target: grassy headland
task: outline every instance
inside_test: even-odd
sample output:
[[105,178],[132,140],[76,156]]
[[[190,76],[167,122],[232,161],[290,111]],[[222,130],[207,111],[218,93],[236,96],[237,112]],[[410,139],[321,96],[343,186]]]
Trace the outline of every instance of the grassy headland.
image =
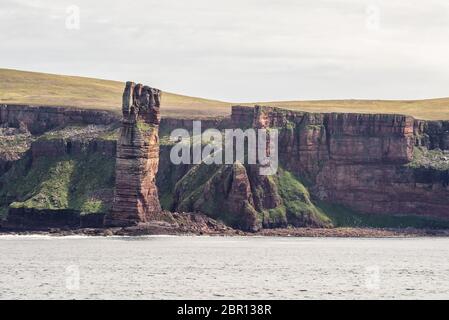
[[[120,112],[121,100],[124,84],[123,82],[81,77],[57,75],[6,69],[0,69],[0,104],[22,104],[60,106],[71,106],[83,108],[98,109]],[[275,106],[288,109],[315,112],[381,113],[412,115],[417,119],[438,120],[449,120],[449,98],[441,98],[439,99],[417,100],[324,100],[302,101],[279,101],[246,103],[242,105],[251,105],[258,104]],[[230,115],[231,105],[240,103],[224,102],[193,97],[164,92],[162,103],[162,116],[179,118],[188,117],[204,118]]]
[[[72,76],[57,75],[6,69],[0,69],[0,104],[20,104],[75,107],[89,109],[100,109],[120,113],[124,86],[124,82],[106,80]],[[230,113],[230,104],[223,102],[175,94],[164,91],[161,109],[163,117],[179,117],[188,116],[205,117],[225,115]]]

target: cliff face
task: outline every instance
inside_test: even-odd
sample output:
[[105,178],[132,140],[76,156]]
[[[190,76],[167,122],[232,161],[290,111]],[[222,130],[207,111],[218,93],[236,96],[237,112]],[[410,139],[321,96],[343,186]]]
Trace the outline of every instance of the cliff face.
[[260,221],[258,221],[257,212],[254,207],[251,185],[245,168],[242,164],[237,163],[233,165],[206,165],[204,164],[192,166],[187,172],[178,182],[175,182],[172,205],[172,210],[183,212],[203,212],[216,219],[220,219],[235,228],[252,231],[260,229]]
[[[116,141],[106,138],[116,131],[112,126],[87,126],[85,127],[68,127],[48,132],[40,136],[27,136],[25,143],[21,142],[14,147],[10,145],[17,158],[9,162],[9,166],[4,172],[0,172],[0,220],[7,215],[8,219],[8,225],[15,228],[34,229],[49,227],[65,227],[98,226],[102,225],[103,214],[110,209],[113,197],[114,170],[116,150]],[[5,138],[0,136],[0,141]]]
[[419,145],[429,149],[447,149],[448,122],[434,122],[416,121],[411,117],[395,115],[335,114],[314,114],[288,111],[269,107],[257,107],[253,109],[242,107],[236,107],[236,112],[233,118],[234,124],[245,123],[253,116],[253,127],[277,127],[281,129],[279,143],[281,164],[296,174],[308,180],[311,185],[310,189],[316,198],[333,203],[341,204],[361,212],[380,214],[407,214],[449,217],[449,189],[448,171],[443,168],[435,169],[431,164],[426,168],[414,162],[414,157]]
[[425,147],[428,149],[436,149],[449,150],[449,121],[429,121],[415,120],[414,125],[414,133],[416,140],[416,145]]
[[[305,187],[294,177],[289,173],[282,170],[277,175],[268,177],[259,175],[259,168],[255,165],[245,166],[238,162],[231,165],[194,165],[177,181],[172,184],[172,194],[163,193],[163,197],[173,197],[166,209],[182,212],[202,212],[235,228],[247,231],[254,231],[264,228],[295,226],[326,227],[331,226],[330,220],[313,204]],[[163,177],[167,171],[167,167],[161,170]],[[170,183],[161,179],[160,183]]]
[[[263,228],[299,226],[330,227],[331,223],[321,210],[314,205],[307,190],[301,182],[289,172],[280,169],[277,175],[269,176],[263,176],[259,174],[259,165],[242,164],[237,162],[233,164],[195,165],[171,165],[168,157],[170,150],[170,145],[163,145],[160,159],[165,159],[161,163],[158,185],[160,186],[162,203],[165,209],[174,211],[201,212],[220,220],[235,228],[249,231],[253,231]],[[248,114],[245,124],[239,123],[235,127],[233,121],[238,118],[233,112],[233,118],[222,122],[218,129],[233,128],[244,128],[253,127],[254,117]]]
[[126,226],[149,221],[153,216],[161,211],[155,179],[158,170],[159,158],[159,142],[158,129],[160,122],[160,91],[140,84],[128,82],[123,95],[123,116],[121,132],[117,147],[116,168],[116,178],[114,200],[111,212],[106,216],[105,224],[109,226]]
[[[398,115],[320,114],[297,112],[270,107],[234,107],[231,118],[202,121],[202,128],[279,128],[279,147],[280,169],[275,176],[259,176],[257,165],[236,164],[230,165],[172,165],[169,158],[171,146],[166,135],[176,128],[192,129],[192,119],[166,119],[159,121],[158,109],[160,96],[156,89],[128,84],[124,95],[123,122],[114,115],[96,111],[59,108],[0,106],[0,219],[9,212],[10,223],[24,227],[97,225],[114,202],[114,209],[105,217],[108,225],[127,225],[148,220],[160,210],[158,194],[163,208],[171,211],[202,212],[231,226],[246,230],[292,226],[327,227],[333,225],[345,226],[346,220],[335,220],[335,215],[346,215],[352,209],[360,220],[369,217],[365,226],[371,226],[372,217],[391,217],[399,215],[393,226],[415,226],[403,215],[449,218],[449,121],[424,121]],[[419,226],[433,225],[433,220],[420,220]],[[160,149],[158,131],[165,135]],[[117,184],[115,198],[112,191]]]
[[0,105],[0,124],[10,127],[18,128],[21,126],[25,128],[32,134],[41,134],[45,132],[59,127],[61,128],[70,125],[86,125],[90,124],[101,125],[107,125],[119,122],[120,118],[116,115],[106,111],[86,110],[73,108],[59,107],[36,106],[14,105]]

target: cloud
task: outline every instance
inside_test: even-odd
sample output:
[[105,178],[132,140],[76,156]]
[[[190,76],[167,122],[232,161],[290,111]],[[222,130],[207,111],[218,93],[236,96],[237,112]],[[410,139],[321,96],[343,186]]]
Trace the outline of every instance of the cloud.
[[[3,44],[1,54],[2,66],[31,70],[145,82],[168,91],[233,101],[352,98],[375,98],[404,99],[448,96],[449,64],[447,57],[449,53],[449,5],[446,0],[413,1],[385,0],[372,1],[350,0],[331,1],[327,0],[279,1],[257,0],[240,1],[236,0],[220,1],[206,0],[176,1],[172,0],[160,1],[146,0],[113,3],[99,0],[94,2],[86,0],[61,1],[4,0],[0,12],[0,40]],[[65,29],[66,9],[70,4],[80,7],[80,30]]]

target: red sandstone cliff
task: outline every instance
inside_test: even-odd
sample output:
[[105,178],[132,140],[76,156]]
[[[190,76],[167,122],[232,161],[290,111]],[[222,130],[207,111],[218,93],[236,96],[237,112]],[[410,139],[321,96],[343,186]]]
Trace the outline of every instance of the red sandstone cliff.
[[329,202],[341,204],[361,212],[381,214],[407,214],[449,217],[449,176],[448,171],[434,172],[430,169],[423,173],[421,169],[409,166],[412,161],[416,145],[422,145],[430,149],[437,148],[448,149],[449,126],[447,121],[419,121],[407,116],[397,115],[343,114],[317,114],[284,110],[270,107],[258,107],[252,108],[235,106],[232,117],[234,125],[243,125],[252,122],[253,127],[276,127],[280,129],[279,148],[281,165],[311,182],[311,190],[315,198]]
[[99,110],[81,109],[65,107],[35,106],[21,105],[0,105],[0,125],[18,128],[22,125],[32,134],[41,134],[53,129],[64,127],[68,125],[86,125],[90,124],[101,125],[107,125],[119,122],[119,116],[113,113]]
[[[447,169],[437,170],[430,166],[416,165],[415,159],[421,148],[432,151],[449,150],[449,121],[424,121],[398,115],[334,114],[318,114],[292,111],[269,107],[234,107],[230,119],[211,120],[203,124],[203,129],[214,127],[222,128],[275,127],[280,130],[279,147],[281,167],[296,174],[305,182],[313,197],[312,201],[319,200],[344,205],[363,213],[386,214],[404,214],[449,217],[449,173]],[[160,210],[154,177],[158,170],[159,152],[163,156],[167,149],[159,151],[158,138],[158,128],[167,133],[174,128],[185,127],[190,130],[191,120],[181,119],[165,119],[159,124],[158,114],[159,92],[141,86],[135,95],[130,85],[125,96],[123,129],[116,154],[114,140],[100,138],[107,125],[117,123],[117,116],[100,111],[44,107],[0,106],[0,123],[4,134],[0,156],[0,176],[9,170],[23,154],[28,153],[33,160],[64,155],[70,157],[82,153],[98,153],[117,158],[116,184],[117,188],[113,211],[108,217],[107,222],[113,225],[126,225],[150,219],[154,213]],[[247,230],[268,227],[294,225],[321,226],[306,216],[300,219],[293,216],[285,220],[275,220],[268,218],[266,212],[272,210],[275,214],[284,203],[275,181],[257,174],[257,169],[250,166],[234,166],[226,180],[217,175],[213,184],[205,185],[201,197],[190,206],[181,206],[178,202],[170,209],[203,210],[225,214],[236,221],[235,226]],[[67,128],[71,135],[51,133],[50,139],[39,137],[42,133],[76,124],[81,125],[95,124],[92,130],[86,127],[80,137],[75,129]],[[189,170],[188,165],[174,175],[174,182],[180,181]],[[257,213],[263,213],[262,222],[254,218]],[[220,195],[225,202],[217,202],[215,195]],[[444,153],[441,160],[447,164],[449,160]],[[194,191],[193,185],[186,185],[185,190]],[[18,149],[18,138],[24,138]],[[171,187],[163,192],[176,192]],[[12,198],[5,205],[16,200]]]

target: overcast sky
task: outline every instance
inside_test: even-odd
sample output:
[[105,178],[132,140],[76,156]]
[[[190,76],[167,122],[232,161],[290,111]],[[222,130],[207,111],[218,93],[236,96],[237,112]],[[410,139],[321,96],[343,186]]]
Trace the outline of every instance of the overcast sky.
[[[64,74],[88,76],[125,81],[129,80],[138,81],[171,92],[235,102],[304,99],[372,98],[387,99],[449,97],[449,0],[381,0],[375,1],[353,0],[194,0],[185,1],[163,0],[116,1],[88,0],[0,0],[0,67]],[[76,8],[79,8],[79,30],[77,26]]]

